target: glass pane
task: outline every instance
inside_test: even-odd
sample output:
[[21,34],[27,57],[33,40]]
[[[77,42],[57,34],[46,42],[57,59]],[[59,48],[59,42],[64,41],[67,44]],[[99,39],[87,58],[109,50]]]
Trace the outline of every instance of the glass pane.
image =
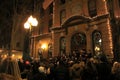
[[98,54],[102,52],[102,40],[101,33],[99,32],[94,32],[93,35],[93,40],[94,50],[95,54]]

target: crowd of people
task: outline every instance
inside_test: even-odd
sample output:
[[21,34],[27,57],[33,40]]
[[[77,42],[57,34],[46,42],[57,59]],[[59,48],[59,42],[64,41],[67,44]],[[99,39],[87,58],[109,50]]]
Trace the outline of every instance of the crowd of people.
[[102,53],[96,56],[93,56],[89,53],[85,53],[79,54],[79,52],[73,52],[74,54],[68,56],[64,55],[59,56],[51,58],[47,60],[48,59],[40,60],[36,59],[31,62],[27,61],[23,61],[21,58],[18,62],[20,69],[22,79],[27,78],[27,80],[120,80],[120,63],[117,61],[109,61],[105,55],[105,54]]

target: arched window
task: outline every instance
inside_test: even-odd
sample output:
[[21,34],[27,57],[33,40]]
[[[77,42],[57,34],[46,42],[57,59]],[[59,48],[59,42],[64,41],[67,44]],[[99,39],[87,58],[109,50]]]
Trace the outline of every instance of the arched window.
[[76,51],[78,51],[82,49],[86,49],[86,38],[85,34],[79,33],[77,33],[73,35],[71,39],[71,52],[78,50]]
[[96,55],[102,52],[102,36],[100,32],[98,31],[94,31],[92,35],[92,40],[93,38],[92,42],[93,40],[93,51],[95,55]]
[[92,17],[96,16],[97,14],[96,1],[97,0],[88,0],[88,7],[89,15]]
[[60,55],[65,54],[66,54],[66,41],[65,37],[61,37],[60,40]]

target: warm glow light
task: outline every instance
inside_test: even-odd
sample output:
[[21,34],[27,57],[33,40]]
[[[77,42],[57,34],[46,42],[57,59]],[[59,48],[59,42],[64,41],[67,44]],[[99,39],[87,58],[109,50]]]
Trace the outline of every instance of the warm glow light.
[[100,38],[99,42],[101,43],[102,41]]
[[30,27],[30,25],[27,21],[24,25],[25,30],[26,29],[29,29]]
[[23,56],[18,56],[18,59],[21,59],[22,57]]
[[38,24],[38,22],[36,18],[33,18],[33,20],[31,24],[33,25],[31,26],[37,26]]
[[104,0],[105,4],[105,8],[107,14],[108,13],[107,4],[106,0]]
[[0,50],[1,53],[3,50]]
[[96,46],[95,49],[95,51],[100,51],[100,48]]
[[108,45],[111,49],[110,53],[113,55],[113,51],[111,50],[113,50],[112,37],[112,33],[110,32],[112,32],[109,19],[107,21],[107,26],[108,24],[107,28],[108,26],[108,31],[110,44]]
[[37,19],[32,17],[31,15],[26,22],[25,21],[24,28],[29,29],[31,29],[32,26],[37,26],[38,24],[38,23]]
[[46,49],[46,45],[44,43],[41,47],[43,50]]
[[33,19],[33,17],[31,15],[28,19],[28,22],[31,23],[32,23]]
[[12,58],[14,58],[14,56],[16,55],[12,54]]
[[5,53],[4,58],[7,58],[7,55]]

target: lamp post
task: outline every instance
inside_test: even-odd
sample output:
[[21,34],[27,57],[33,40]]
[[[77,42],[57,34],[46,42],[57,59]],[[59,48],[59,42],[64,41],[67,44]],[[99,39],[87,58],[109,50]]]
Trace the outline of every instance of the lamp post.
[[[26,60],[30,60],[31,59],[30,54],[30,48],[31,40],[32,32],[32,28],[38,25],[38,23],[37,19],[32,16],[30,16],[24,24],[24,28],[28,30],[27,34],[25,36],[24,44],[23,55],[23,59]],[[32,45],[32,47],[33,47],[33,46]]]

